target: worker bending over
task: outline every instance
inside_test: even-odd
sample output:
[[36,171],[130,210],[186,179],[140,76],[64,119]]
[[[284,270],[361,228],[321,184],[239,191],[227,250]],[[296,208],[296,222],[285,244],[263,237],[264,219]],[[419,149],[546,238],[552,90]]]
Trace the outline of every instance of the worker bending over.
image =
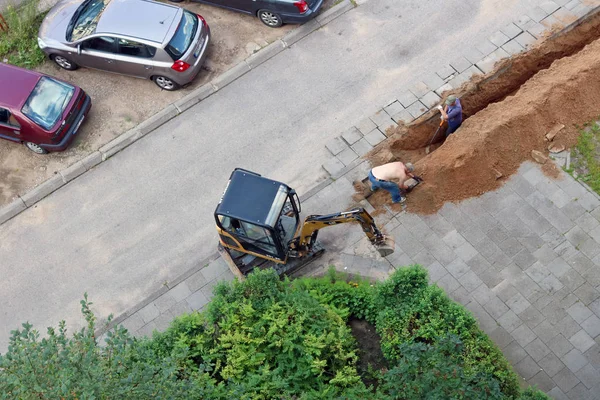
[[380,188],[386,190],[391,194],[393,203],[402,203],[406,201],[405,192],[409,187],[404,184],[407,180],[414,177],[412,173],[414,171],[414,167],[411,163],[393,162],[387,164],[381,165],[374,168],[369,172],[369,179],[373,190]]
[[448,122],[448,127],[446,131],[446,137],[455,132],[459,128],[462,123],[462,107],[459,99],[453,95],[449,95],[445,102],[445,108],[440,105],[437,107],[440,111],[442,115],[442,118]]

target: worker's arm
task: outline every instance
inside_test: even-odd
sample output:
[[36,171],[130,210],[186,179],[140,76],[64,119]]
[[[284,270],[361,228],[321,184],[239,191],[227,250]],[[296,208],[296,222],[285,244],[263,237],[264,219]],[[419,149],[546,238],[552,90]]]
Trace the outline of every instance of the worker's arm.
[[446,114],[446,119],[449,119],[454,118],[461,114],[462,112],[461,108],[459,107],[455,107],[451,112]]
[[447,106],[443,107],[440,105],[438,105],[437,109],[441,112],[443,120],[448,120],[449,117],[447,113],[446,114]]

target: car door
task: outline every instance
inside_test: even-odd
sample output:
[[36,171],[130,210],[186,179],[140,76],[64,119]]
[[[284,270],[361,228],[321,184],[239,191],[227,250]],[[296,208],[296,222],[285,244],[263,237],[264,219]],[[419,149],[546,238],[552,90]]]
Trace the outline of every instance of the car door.
[[115,58],[118,65],[118,72],[124,74],[138,77],[147,78],[152,76],[154,64],[153,59],[156,53],[156,48],[151,46],[128,39],[118,38],[117,43],[117,52]]
[[9,140],[17,142],[21,142],[21,127],[16,119],[7,108],[0,107],[0,138]]
[[247,13],[252,13],[252,11],[255,7],[254,3],[258,2],[262,2],[262,0],[201,0],[202,3],[205,3],[242,12]]
[[78,65],[114,72],[118,72],[118,66],[116,60],[115,54],[117,50],[117,40],[115,37],[107,36],[97,36],[85,40],[80,43],[79,42],[77,59],[75,61]]

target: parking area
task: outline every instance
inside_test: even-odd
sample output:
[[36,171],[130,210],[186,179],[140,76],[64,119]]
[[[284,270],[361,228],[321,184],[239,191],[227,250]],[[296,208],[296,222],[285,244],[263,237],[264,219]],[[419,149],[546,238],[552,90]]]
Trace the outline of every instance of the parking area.
[[[197,87],[209,81],[243,60],[256,51],[288,33],[296,25],[287,25],[274,29],[266,26],[254,17],[206,5],[187,1],[176,4],[204,16],[211,29],[212,38],[209,45],[207,60],[202,71],[192,84],[176,92],[161,91],[153,82],[84,68],[74,71],[65,71],[49,61],[35,69],[42,72],[73,83],[83,88],[92,98],[93,106],[73,145],[66,152],[36,155],[23,146],[0,139],[0,202],[0,206],[8,203],[18,196],[25,193],[50,177],[58,171],[65,168],[146,119],[166,106],[189,93]],[[325,0],[323,10],[334,5],[334,0]]]

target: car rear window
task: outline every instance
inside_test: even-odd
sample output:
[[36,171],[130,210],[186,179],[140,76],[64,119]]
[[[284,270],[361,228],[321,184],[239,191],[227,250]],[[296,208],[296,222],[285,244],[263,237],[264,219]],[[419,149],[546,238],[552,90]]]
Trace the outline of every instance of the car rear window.
[[183,56],[190,46],[196,34],[199,22],[198,17],[194,14],[186,10],[184,10],[182,18],[173,37],[168,44],[165,49],[174,61],[178,60]]
[[99,20],[102,13],[111,1],[112,0],[85,0],[82,4],[75,12],[71,20],[67,29],[67,40],[72,41],[76,41],[95,32]]
[[62,116],[64,110],[74,94],[75,88],[63,82],[60,82],[48,77],[42,77],[35,86],[21,110],[28,118],[46,130],[50,130]]

